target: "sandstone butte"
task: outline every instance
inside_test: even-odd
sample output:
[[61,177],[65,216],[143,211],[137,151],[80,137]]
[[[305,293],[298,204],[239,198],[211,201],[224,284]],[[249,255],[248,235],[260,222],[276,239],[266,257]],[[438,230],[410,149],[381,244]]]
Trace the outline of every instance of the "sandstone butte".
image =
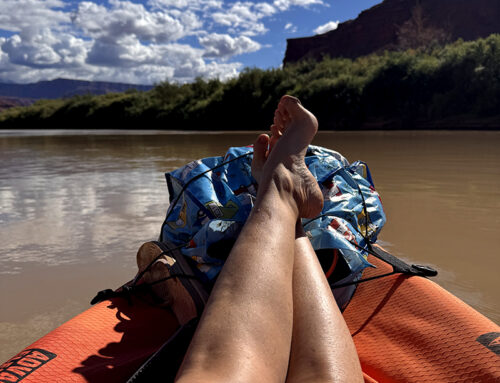
[[354,58],[379,51],[396,49],[398,45],[398,32],[403,24],[412,17],[412,12],[418,3],[422,10],[424,23],[427,27],[438,28],[446,32],[450,42],[461,38],[466,41],[488,36],[493,33],[500,33],[500,1],[496,0],[387,0],[360,13],[356,20],[349,20],[340,24],[337,29],[326,33],[310,37],[288,39],[285,57],[283,61],[284,65],[309,58],[320,60],[323,56]]

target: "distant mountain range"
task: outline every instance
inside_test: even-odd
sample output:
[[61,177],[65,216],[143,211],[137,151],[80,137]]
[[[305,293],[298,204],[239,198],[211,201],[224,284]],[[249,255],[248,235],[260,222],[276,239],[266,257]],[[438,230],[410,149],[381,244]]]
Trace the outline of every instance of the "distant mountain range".
[[28,105],[39,99],[53,99],[88,94],[99,95],[114,92],[123,92],[130,89],[135,89],[139,91],[146,91],[152,89],[154,86],[128,84],[109,82],[98,82],[77,80],[65,79],[56,79],[49,81],[42,81],[35,83],[26,84],[0,83],[0,110],[15,106]]
[[18,106],[28,106],[35,102],[36,100],[28,98],[17,98],[0,96],[0,112],[3,110]]

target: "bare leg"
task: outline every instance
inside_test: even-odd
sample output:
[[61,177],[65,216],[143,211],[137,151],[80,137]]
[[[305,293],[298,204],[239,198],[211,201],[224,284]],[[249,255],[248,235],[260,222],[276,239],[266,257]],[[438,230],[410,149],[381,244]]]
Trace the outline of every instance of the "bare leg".
[[339,310],[316,255],[299,222],[297,228],[297,237],[295,241],[295,254],[293,276],[293,330],[291,352],[287,383],[306,382],[362,382],[363,378],[358,356],[353,341],[346,324]]
[[[316,255],[302,228],[301,223],[297,221],[295,245],[295,254],[293,272],[293,330],[291,352],[287,379],[287,383],[306,382],[362,382],[363,378],[358,356],[350,333],[337,305]],[[269,144],[271,150],[281,135],[283,117],[286,123],[286,116],[282,116],[271,128],[273,135],[271,139],[265,135],[261,136],[254,146],[254,159],[252,165],[252,175],[260,182],[263,167],[269,154],[267,150]]]
[[295,223],[299,217],[311,217],[318,214],[322,207],[322,195],[314,179],[305,166],[304,161],[305,152],[317,130],[317,120],[293,98],[286,96],[280,101],[276,115],[287,113],[288,121],[283,135],[275,145],[264,166],[256,204],[226,262],[212,293],[178,376],[178,382],[197,382],[218,381],[237,382],[260,381],[267,382],[284,381],[287,374],[292,333],[293,315],[292,276],[294,256]]

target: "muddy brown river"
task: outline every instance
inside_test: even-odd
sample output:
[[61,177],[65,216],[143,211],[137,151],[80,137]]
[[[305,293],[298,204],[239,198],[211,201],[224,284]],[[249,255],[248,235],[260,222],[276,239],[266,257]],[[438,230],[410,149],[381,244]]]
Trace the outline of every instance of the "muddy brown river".
[[[251,143],[257,133],[196,133],[139,131],[30,131],[12,132],[0,131],[0,363],[49,331],[88,307],[90,300],[98,290],[118,287],[136,273],[135,253],[143,242],[157,238],[168,204],[168,197],[164,174],[194,159],[223,154],[227,148]],[[379,238],[381,244],[394,254],[413,263],[428,264],[439,270],[437,282],[495,322],[500,323],[500,294],[498,286],[500,259],[496,241],[500,234],[500,132],[409,132],[318,133],[315,144],[338,150],[351,161],[360,160],[367,162],[384,205],[388,220]]]

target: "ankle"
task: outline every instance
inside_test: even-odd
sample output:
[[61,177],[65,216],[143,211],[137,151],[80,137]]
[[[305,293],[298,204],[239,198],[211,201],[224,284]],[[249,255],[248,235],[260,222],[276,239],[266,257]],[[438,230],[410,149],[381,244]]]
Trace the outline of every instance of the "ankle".
[[260,216],[265,220],[273,219],[277,216],[287,216],[291,219],[298,220],[300,210],[295,199],[294,200],[293,192],[279,187],[273,182],[271,182],[267,185],[259,186],[259,193],[257,200],[253,209],[254,213],[259,213],[258,216]]

